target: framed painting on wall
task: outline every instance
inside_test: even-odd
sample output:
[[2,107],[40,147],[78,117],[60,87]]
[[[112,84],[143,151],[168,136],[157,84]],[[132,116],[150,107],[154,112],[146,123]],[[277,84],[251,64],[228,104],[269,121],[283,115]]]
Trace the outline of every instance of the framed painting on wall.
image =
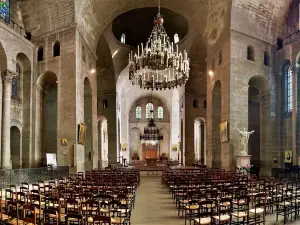
[[220,142],[222,143],[224,142],[228,142],[229,141],[228,134],[228,123],[227,121],[220,124]]
[[84,123],[80,123],[78,126],[78,144],[80,144],[84,145],[86,140],[86,135],[87,125]]

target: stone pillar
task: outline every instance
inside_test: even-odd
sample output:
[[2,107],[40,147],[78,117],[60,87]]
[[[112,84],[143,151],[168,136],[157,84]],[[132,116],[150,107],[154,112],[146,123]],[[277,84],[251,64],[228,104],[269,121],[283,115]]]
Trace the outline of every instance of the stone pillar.
[[11,169],[11,157],[10,138],[10,131],[11,111],[11,102],[12,82],[12,78],[17,75],[14,71],[6,70],[2,75],[4,89],[3,94],[3,109],[2,130],[2,160],[2,168],[5,169]]
[[102,131],[102,125],[100,120],[98,123],[98,167],[99,169],[102,168],[102,134],[101,129]]

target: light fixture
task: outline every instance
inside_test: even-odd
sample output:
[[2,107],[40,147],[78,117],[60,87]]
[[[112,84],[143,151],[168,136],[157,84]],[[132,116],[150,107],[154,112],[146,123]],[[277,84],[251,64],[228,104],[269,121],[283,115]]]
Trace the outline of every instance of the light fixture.
[[160,13],[160,5],[158,2],[158,13],[154,21],[154,27],[144,48],[143,42],[138,48],[138,52],[134,54],[131,52],[129,55],[129,79],[133,84],[145,89],[158,90],[175,88],[185,84],[189,77],[190,67],[190,61],[185,50],[184,49],[183,53],[178,50],[178,43],[174,48],[174,43],[171,42],[163,26],[163,18]]
[[[149,112],[150,114],[150,118],[148,122],[147,126],[144,127],[144,132],[141,136],[140,134],[140,139],[142,142],[143,143],[147,145],[154,145],[152,146],[159,144],[162,139],[163,141],[163,136],[164,135],[160,134],[160,129],[157,125],[156,127],[154,112],[152,107]],[[150,102],[152,102],[152,95],[151,93],[151,98]],[[148,113],[147,111],[146,113]]]
[[91,69],[90,73],[91,71],[91,74],[95,74],[96,70],[95,69]]
[[[162,139],[163,141],[163,136],[164,135],[160,134],[160,128],[156,126],[155,120],[154,120],[154,116],[152,116],[153,118],[150,118],[148,124],[144,129],[144,133],[141,135],[140,136],[140,140],[142,140],[142,144],[143,143],[147,145],[154,145],[159,144]],[[153,114],[153,110],[149,110],[151,111],[149,112]]]
[[208,76],[213,76],[214,74],[214,73],[211,69],[208,74],[210,75]]

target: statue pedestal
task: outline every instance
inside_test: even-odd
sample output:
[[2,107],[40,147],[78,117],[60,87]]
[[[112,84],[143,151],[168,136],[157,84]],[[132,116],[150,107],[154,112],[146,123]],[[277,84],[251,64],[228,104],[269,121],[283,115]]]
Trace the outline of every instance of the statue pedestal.
[[237,155],[236,158],[236,167],[240,167],[244,166],[246,167],[247,165],[250,166],[250,163],[251,155]]

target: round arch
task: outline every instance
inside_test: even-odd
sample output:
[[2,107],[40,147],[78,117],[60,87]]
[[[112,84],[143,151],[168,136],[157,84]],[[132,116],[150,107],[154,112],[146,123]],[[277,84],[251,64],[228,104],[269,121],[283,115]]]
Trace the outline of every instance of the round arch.
[[141,132],[140,128],[136,127],[132,127],[129,131],[129,160],[142,160],[142,146],[140,138]]
[[53,153],[57,154],[59,145],[58,138],[58,129],[57,131],[58,123],[58,96],[57,77],[55,73],[51,71],[46,71],[45,73],[41,74],[38,78],[36,82],[36,127],[41,132],[36,132],[36,141],[35,148],[33,156],[35,166],[46,166],[46,153]]

